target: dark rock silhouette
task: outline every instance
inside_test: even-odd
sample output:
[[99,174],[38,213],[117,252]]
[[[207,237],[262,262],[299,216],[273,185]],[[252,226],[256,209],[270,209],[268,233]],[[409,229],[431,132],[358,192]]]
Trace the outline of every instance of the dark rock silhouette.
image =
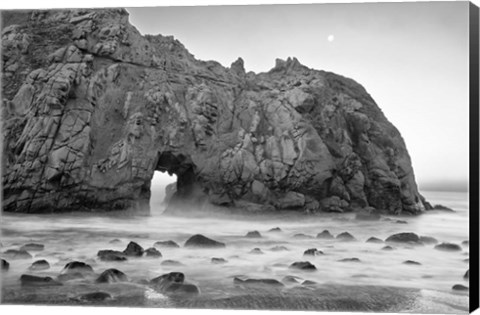
[[96,280],[96,283],[107,283],[124,282],[128,280],[126,275],[121,271],[112,268],[112,269],[105,270]]
[[295,262],[290,265],[289,268],[294,269],[307,270],[311,271],[316,270],[316,267],[314,265],[307,261],[303,261],[305,262]]
[[458,244],[448,243],[443,243],[436,245],[434,248],[438,250],[445,251],[460,251],[462,250],[461,246],[457,245]]
[[6,260],[2,259],[1,260],[1,270],[4,271],[8,271],[10,266],[10,265]]
[[100,260],[105,261],[123,261],[127,260],[126,256],[123,252],[112,250],[100,250],[97,254]]
[[50,277],[42,277],[23,274],[25,275],[21,275],[20,280],[22,286],[59,286],[63,284],[57,281],[56,281]]
[[143,36],[128,21],[128,12],[123,9],[73,9],[9,12],[2,32],[3,144],[3,210],[14,212],[49,212],[135,209],[148,212],[151,180],[155,170],[177,174],[176,189],[169,202],[168,212],[215,206],[232,206],[250,211],[268,211],[279,209],[344,212],[368,207],[393,214],[422,212],[428,205],[418,191],[409,155],[399,131],[390,123],[372,98],[361,85],[352,80],[333,73],[308,68],[295,58],[277,59],[274,68],[265,73],[245,73],[243,62],[236,61],[229,69],[214,61],[199,61],[181,43],[170,36]]
[[318,233],[316,237],[322,239],[332,239],[335,237],[327,230],[325,230],[320,233]]
[[225,247],[225,244],[206,237],[202,235],[198,234],[191,237],[185,242],[184,247],[189,247],[210,248],[221,248]]
[[143,255],[144,251],[144,249],[138,244],[134,242],[130,242],[127,246],[127,248],[122,252],[127,256],[131,256],[138,257]]
[[45,260],[40,260],[33,262],[31,266],[30,265],[29,270],[36,271],[45,270],[50,269],[50,264]]
[[160,248],[179,248],[180,246],[175,242],[171,240],[167,240],[169,241],[159,241],[154,243],[154,246]]
[[62,274],[79,273],[83,274],[84,273],[93,273],[93,268],[89,265],[83,262],[78,261],[74,261],[66,264],[63,270],[62,269]]
[[398,233],[390,236],[385,240],[386,242],[399,243],[417,244],[421,244],[420,239],[420,238],[417,234],[413,233],[406,232],[404,233]]

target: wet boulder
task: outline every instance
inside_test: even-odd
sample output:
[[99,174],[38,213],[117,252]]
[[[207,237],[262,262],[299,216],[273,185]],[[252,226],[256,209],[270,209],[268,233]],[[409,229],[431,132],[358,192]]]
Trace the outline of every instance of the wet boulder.
[[465,280],[469,280],[469,270],[467,270],[463,277]]
[[356,240],[354,236],[347,232],[345,232],[338,234],[336,237],[337,240],[344,241],[354,241]]
[[1,270],[4,271],[8,271],[10,265],[6,260],[2,259],[1,260]]
[[381,250],[387,251],[391,251],[395,249],[396,248],[394,248],[391,246],[389,245],[387,245],[381,248]]
[[123,252],[126,256],[139,257],[143,255],[144,251],[144,249],[138,244],[134,242],[130,242],[127,246],[127,247]]
[[267,231],[271,233],[275,233],[282,232],[282,230],[278,227],[274,227],[276,228],[271,228],[271,229]]
[[83,262],[77,261],[73,261],[66,264],[61,273],[64,274],[80,273],[81,274],[89,273],[93,273],[93,268],[89,265]]
[[403,232],[405,233],[400,233],[394,234],[390,236],[386,239],[386,242],[399,243],[417,244],[421,244],[419,236],[417,234],[413,233]]
[[175,242],[171,240],[166,240],[168,241],[159,241],[154,243],[154,247],[161,248],[179,248],[180,246]]
[[229,262],[223,258],[220,258],[214,257],[212,258],[211,259],[211,263],[216,264],[223,264]]
[[317,234],[316,238],[323,239],[332,239],[335,237],[327,230],[326,230],[322,231],[323,232]]
[[182,266],[184,265],[180,262],[175,260],[166,260],[162,261],[161,265],[164,266]]
[[469,288],[461,284],[455,284],[452,288],[452,290],[457,291],[468,291],[469,289]]
[[303,255],[306,256],[316,256],[323,255],[324,253],[316,248],[310,248],[305,251]]
[[298,281],[302,279],[301,278],[289,275],[288,275],[286,276],[282,279],[283,284],[284,283],[291,284],[296,284],[300,282]]
[[30,265],[29,270],[35,271],[46,270],[50,268],[48,261],[44,260],[38,260],[34,262],[33,262],[31,266]]
[[148,258],[149,257],[162,257],[162,256],[161,252],[156,249],[157,248],[152,247],[145,250],[145,253]]
[[253,249],[248,253],[253,254],[264,254],[262,250],[259,248],[255,248]]
[[420,236],[420,242],[422,242],[424,244],[438,244],[438,240],[433,237],[427,236]]
[[355,257],[351,258],[345,258],[337,261],[342,262],[360,262],[362,261],[358,258]]
[[238,285],[252,287],[266,287],[264,286],[271,287],[275,287],[279,288],[284,287],[284,284],[279,281],[275,279],[249,279],[243,280],[237,277],[234,277],[233,281],[235,285]]
[[420,265],[422,264],[416,261],[411,260],[407,260],[403,262],[403,264],[410,265]]
[[44,250],[44,246],[43,244],[33,243],[29,243],[24,245],[20,248],[20,250],[29,251],[42,251]]
[[100,260],[105,261],[125,261],[127,260],[126,256],[123,252],[112,250],[100,250],[97,254]]
[[112,268],[113,269],[108,269],[103,272],[102,273],[96,280],[95,282],[98,283],[107,283],[124,282],[128,280],[126,275],[122,272],[116,269]]
[[303,234],[305,233],[296,233],[298,234],[294,234],[293,237],[293,238],[298,239],[312,239],[313,237],[314,236]]
[[296,262],[292,263],[289,267],[291,269],[295,269],[309,271],[313,271],[317,269],[314,265],[307,261],[302,261],[304,262]]
[[225,244],[206,237],[200,234],[198,234],[191,237],[185,242],[184,247],[197,248],[223,248],[226,246]]
[[82,301],[89,302],[93,302],[93,303],[97,302],[101,302],[112,298],[112,297],[109,293],[98,291],[100,292],[93,292],[84,294],[79,296],[78,299]]
[[449,212],[455,212],[454,210],[450,208],[443,205],[437,204],[438,205],[434,205],[432,210],[435,210]]
[[408,222],[404,220],[397,220],[395,221],[394,222],[394,223],[399,224],[408,224]]
[[318,284],[317,282],[309,280],[306,280],[302,282],[302,285],[307,286],[314,286]]
[[257,231],[250,231],[244,236],[247,238],[260,238],[262,237],[260,233]]
[[453,243],[443,243],[436,245],[434,248],[438,250],[445,251],[453,252],[457,251],[461,251],[462,250],[461,246],[458,245]]
[[21,275],[20,280],[22,286],[59,286],[63,284],[57,281],[56,281],[50,277],[42,277],[24,274],[25,275]]
[[28,252],[22,249],[18,250],[14,249],[9,249],[3,253],[3,255],[11,259],[31,259],[32,257],[32,255]]
[[197,286],[192,284],[184,283],[185,277],[183,273],[177,272],[170,272],[172,273],[165,274],[151,280],[150,285],[156,290],[162,293],[167,294],[176,294],[199,295],[200,291]]
[[384,241],[378,238],[374,237],[371,237],[365,241],[368,243],[383,243]]

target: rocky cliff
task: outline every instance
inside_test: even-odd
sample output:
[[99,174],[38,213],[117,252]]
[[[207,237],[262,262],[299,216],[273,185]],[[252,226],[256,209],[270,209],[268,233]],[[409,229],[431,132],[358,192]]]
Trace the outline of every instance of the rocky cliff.
[[151,179],[155,170],[177,174],[177,190],[171,201],[173,205],[195,207],[212,205],[232,206],[249,210],[296,209],[311,211],[344,211],[373,208],[391,213],[419,213],[428,205],[419,194],[407,149],[399,132],[388,120],[364,88],[352,80],[332,73],[310,69],[295,59],[277,60],[274,68],[266,73],[246,73],[241,58],[227,68],[216,62],[196,60],[183,45],[172,37],[141,35],[128,21],[128,13],[122,9],[63,10],[2,12],[3,163],[3,210],[17,212],[52,212],[82,210],[149,209]]

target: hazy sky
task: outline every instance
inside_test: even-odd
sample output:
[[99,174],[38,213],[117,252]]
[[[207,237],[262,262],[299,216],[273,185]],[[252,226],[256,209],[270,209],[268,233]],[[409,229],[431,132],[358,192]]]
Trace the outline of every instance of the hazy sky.
[[144,34],[172,35],[183,43],[197,59],[217,61],[227,67],[240,56],[244,59],[247,71],[263,72],[273,68],[275,58],[297,57],[301,63],[312,68],[330,71],[352,78],[364,86],[372,96],[391,122],[399,129],[405,140],[412,159],[417,181],[421,188],[427,188],[432,183],[467,182],[468,174],[468,2],[432,2],[426,3],[327,4],[307,5],[179,7],[129,8],[131,22]]

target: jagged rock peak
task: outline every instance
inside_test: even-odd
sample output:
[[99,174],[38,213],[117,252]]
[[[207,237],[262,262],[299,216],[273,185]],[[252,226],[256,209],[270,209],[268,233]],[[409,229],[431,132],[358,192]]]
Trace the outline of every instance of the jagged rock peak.
[[155,170],[177,174],[178,182],[169,203],[171,212],[185,207],[194,211],[214,206],[229,206],[246,211],[270,211],[281,209],[341,212],[372,208],[389,213],[419,213],[428,205],[418,191],[409,155],[402,137],[361,85],[352,80],[332,73],[310,69],[294,58],[277,60],[275,68],[266,73],[246,73],[241,57],[227,69],[217,62],[196,60],[174,37],[142,35],[128,22],[128,13],[122,9],[2,11],[2,83],[4,102],[2,109],[4,143],[2,156],[3,210],[19,212],[51,212],[89,210],[149,209],[150,185]]

